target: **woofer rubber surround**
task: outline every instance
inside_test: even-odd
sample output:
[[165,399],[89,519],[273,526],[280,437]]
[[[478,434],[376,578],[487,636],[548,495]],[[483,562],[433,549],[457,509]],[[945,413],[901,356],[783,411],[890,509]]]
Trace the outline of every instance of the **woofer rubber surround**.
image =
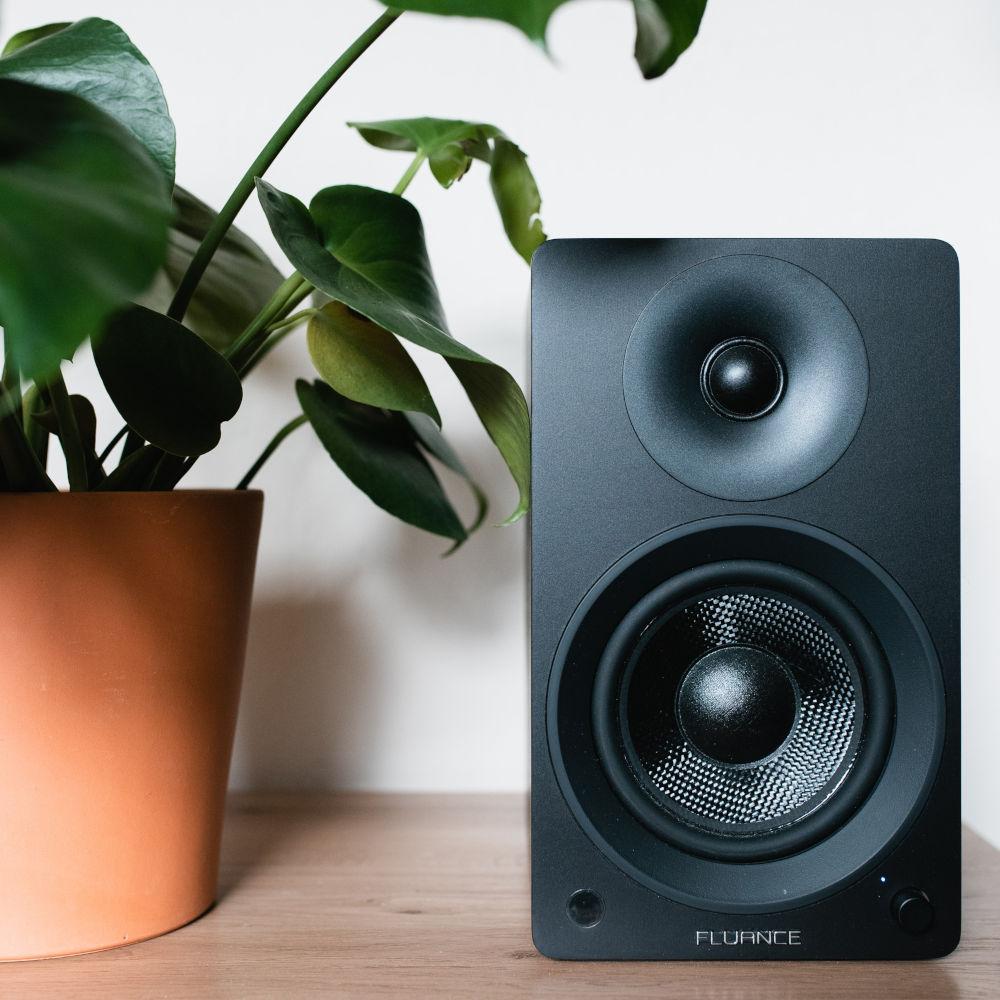
[[[860,550],[829,532],[783,518],[736,516],[705,519],[656,536],[618,560],[594,585],[574,613],[557,648],[549,681],[546,708],[549,751],[563,797],[582,829],[614,865],[655,892],[696,907],[731,912],[763,912],[787,909],[827,896],[858,878],[892,849],[920,811],[937,770],[943,740],[944,704],[940,667],[928,633],[915,608],[892,578]],[[697,842],[658,825],[663,816],[642,815],[643,805],[657,808],[629,770],[618,741],[607,736],[617,730],[610,717],[603,737],[600,718],[615,697],[608,688],[613,671],[599,669],[615,634],[642,601],[694,569],[744,561],[764,562],[789,571],[797,581],[814,580],[848,610],[852,625],[832,615],[860,661],[869,655],[861,645],[881,652],[887,691],[876,693],[878,670],[865,677],[870,707],[895,710],[884,752],[872,754],[870,769],[851,790],[846,784],[802,824],[816,820],[807,837],[783,844],[774,839],[766,856],[719,852],[718,838]],[[620,781],[609,776],[608,762],[618,760],[625,769]],[[639,798],[631,803],[621,789],[631,787]]]
[[[686,485],[705,494],[729,500],[754,501],[784,496],[811,483],[837,462],[856,435],[867,405],[869,378],[868,358],[861,333],[847,306],[832,289],[812,273],[785,260],[754,254],[738,254],[710,259],[679,273],[654,295],[638,318],[627,344],[623,368],[623,393],[632,428],[651,457],[667,472]],[[704,390],[705,361],[724,343],[740,340],[761,345],[779,359],[783,378],[774,403],[752,419],[733,419],[709,405]]]

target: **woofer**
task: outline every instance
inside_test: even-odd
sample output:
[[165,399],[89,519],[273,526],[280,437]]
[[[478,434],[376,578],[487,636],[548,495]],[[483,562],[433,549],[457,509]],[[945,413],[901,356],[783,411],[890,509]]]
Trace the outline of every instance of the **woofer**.
[[[616,864],[656,891],[694,905],[734,911],[784,909],[831,893],[885,853],[908,826],[926,795],[940,752],[944,706],[937,658],[919,616],[895,582],[864,554],[830,533],[776,517],[733,516],[695,522],[652,539],[621,559],[594,585],[573,616],[557,649],[548,695],[549,745],[564,794],[582,826]],[[733,762],[711,755],[711,746],[696,746],[681,717],[680,694],[686,677],[710,652],[728,650],[755,650],[759,674],[769,661],[794,691],[795,711],[786,735],[765,757]],[[760,708],[788,713],[779,694],[776,705],[763,698]],[[720,551],[733,558],[705,560]]]
[[710,857],[751,860],[794,852],[835,828],[858,805],[882,767],[891,734],[893,694],[881,649],[856,611],[835,591],[808,574],[772,562],[739,560],[707,564],[679,574],[653,589],[627,613],[608,640],[595,674],[593,712],[595,741],[605,772],[620,798],[655,833],[684,849]]

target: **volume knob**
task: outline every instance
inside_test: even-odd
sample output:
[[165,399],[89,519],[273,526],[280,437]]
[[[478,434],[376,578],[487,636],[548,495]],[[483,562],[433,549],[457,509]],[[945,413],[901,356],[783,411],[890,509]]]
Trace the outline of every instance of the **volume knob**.
[[934,914],[933,907],[928,897],[923,891],[910,887],[902,890],[895,895],[891,904],[893,916],[901,928],[905,931],[912,934],[920,934],[925,932],[932,926]]

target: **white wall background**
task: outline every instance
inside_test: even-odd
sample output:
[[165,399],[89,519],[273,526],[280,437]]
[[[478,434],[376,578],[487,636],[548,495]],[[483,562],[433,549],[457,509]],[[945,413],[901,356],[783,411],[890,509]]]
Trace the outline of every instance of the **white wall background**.
[[[953,242],[962,263],[964,340],[965,806],[968,821],[1000,843],[995,761],[1000,753],[1000,664],[995,631],[1000,536],[997,529],[996,373],[999,369],[997,286],[1000,273],[1000,6],[991,0],[843,0],[835,5],[784,0],[710,0],[700,39],[664,79],[644,84],[631,61],[631,6],[619,0],[599,0],[562,7],[551,25],[552,62],[507,26],[405,15],[341,82],[274,166],[270,178],[306,200],[323,185],[350,181],[391,188],[407,158],[369,149],[342,122],[425,114],[486,120],[501,126],[528,151],[543,194],[546,229],[557,236],[771,235],[778,236],[938,236]],[[527,691],[522,527],[482,533],[451,560],[438,559],[443,544],[384,517],[347,483],[304,429],[284,445],[259,479],[268,497],[234,780],[236,786],[404,789],[521,789],[527,782]],[[380,10],[371,0],[134,3],[129,0],[3,0],[3,32],[97,13],[121,24],[159,70],[178,128],[178,181],[218,206],[271,130],[324,67]],[[528,271],[504,243],[482,172],[473,171],[455,191],[443,192],[424,174],[409,191],[424,214],[432,257],[455,334],[524,376]],[[198,465],[190,485],[233,485],[274,430],[295,412],[292,379],[309,368],[301,343],[287,345],[249,384],[247,405],[227,430],[220,451]],[[460,394],[433,358],[428,364],[451,433],[472,466],[490,484],[502,514],[514,495]],[[251,204],[239,222],[268,248],[274,248],[259,210]],[[70,376],[73,389],[93,388],[94,375],[84,360]]]

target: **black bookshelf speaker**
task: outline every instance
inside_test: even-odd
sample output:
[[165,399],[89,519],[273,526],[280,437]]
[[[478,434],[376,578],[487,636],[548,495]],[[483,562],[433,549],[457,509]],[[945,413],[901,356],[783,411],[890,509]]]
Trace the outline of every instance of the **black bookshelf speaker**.
[[957,258],[948,244],[931,240],[666,239],[549,241],[535,256],[532,271],[532,920],[535,945],[547,956],[574,959],[912,959],[941,956],[956,947],[960,930],[959,686],[959,343]]

